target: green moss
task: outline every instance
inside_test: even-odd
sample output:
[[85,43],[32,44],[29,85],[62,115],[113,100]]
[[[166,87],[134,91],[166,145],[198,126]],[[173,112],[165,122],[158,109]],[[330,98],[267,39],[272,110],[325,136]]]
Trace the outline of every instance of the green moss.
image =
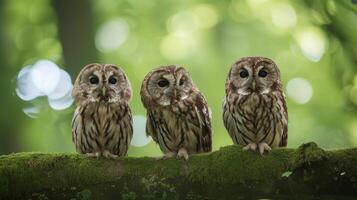
[[[0,199],[14,197],[22,199],[35,193],[42,194],[50,199],[66,198],[70,197],[78,199],[82,191],[91,191],[91,199],[102,199],[106,197],[122,197],[122,199],[180,199],[184,198],[197,199],[214,199],[220,197],[233,198],[238,192],[252,198],[269,197],[265,195],[261,196],[252,196],[252,194],[278,194],[289,191],[293,188],[298,188],[297,193],[322,191],[325,186],[321,186],[321,177],[324,177],[323,183],[331,184],[337,181],[352,183],[343,189],[349,191],[354,191],[357,180],[357,149],[325,151],[320,148],[314,143],[308,143],[301,146],[297,149],[274,149],[270,153],[262,155],[251,151],[243,152],[241,147],[237,145],[223,147],[218,151],[206,154],[192,155],[189,161],[175,159],[161,160],[146,157],[140,158],[121,158],[117,160],[110,160],[103,158],[88,158],[82,155],[74,154],[17,153],[0,157]],[[289,172],[289,176],[283,175]],[[308,177],[308,182],[304,178]],[[83,193],[85,197],[87,193]]]
[[[357,182],[357,148],[352,148],[354,149],[335,150],[335,151],[328,152],[327,151],[330,162],[333,163],[333,167],[331,167],[331,168],[333,179],[338,180],[344,180],[348,179]],[[348,164],[350,163],[355,163],[353,164]]]
[[294,169],[302,167],[311,165],[312,163],[316,163],[321,162],[328,159],[328,154],[315,143],[313,142],[309,142],[311,143],[302,144],[296,151],[293,155],[293,160],[292,164],[293,166],[292,168]]
[[267,180],[281,176],[281,171],[289,169],[286,163],[288,161],[293,150],[287,149],[280,149],[274,150],[267,155],[261,155],[257,153],[249,151],[247,152],[243,152],[241,147],[237,145],[223,147],[218,151],[211,154],[197,156],[192,158],[191,162],[188,162],[189,170],[185,170],[190,172],[188,175],[192,181],[197,181],[205,183],[213,182],[230,183],[258,182],[263,180]]
[[[5,179],[1,179],[1,190],[4,190],[11,195],[15,195],[16,191],[21,191],[25,193],[31,193],[31,191],[47,190],[69,188],[75,185],[77,186],[112,181],[120,174],[120,165],[118,162],[107,160],[103,158],[87,158],[84,156],[76,154],[54,154],[32,153],[20,153],[7,156],[0,156],[0,177],[9,177]],[[57,180],[54,185],[53,180]]]
[[92,192],[90,190],[86,189],[85,189],[81,191],[76,194],[76,200],[90,200],[92,195]]
[[137,196],[135,192],[130,192],[126,193],[123,193],[121,196],[122,200],[136,200],[137,198]]

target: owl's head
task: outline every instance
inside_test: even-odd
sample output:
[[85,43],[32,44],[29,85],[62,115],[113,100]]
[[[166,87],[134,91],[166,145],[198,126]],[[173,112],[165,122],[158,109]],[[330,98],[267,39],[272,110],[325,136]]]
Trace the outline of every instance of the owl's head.
[[277,66],[271,59],[260,57],[243,57],[233,64],[228,75],[226,85],[226,93],[230,92],[237,93],[241,95],[248,95],[252,93],[263,94],[269,93],[281,88],[280,74],[279,70]]
[[191,78],[187,71],[183,67],[172,65],[157,68],[148,73],[144,79],[141,88],[141,94],[142,100],[145,106],[152,105],[152,104],[157,105],[166,106],[174,104],[188,97],[192,92],[195,88]]
[[73,92],[72,94],[77,104],[83,102],[95,102],[114,103],[125,102],[129,101],[132,95],[131,85],[124,72],[121,68],[111,64],[102,64],[92,63],[94,64],[89,64],[84,67],[79,74],[75,82]]

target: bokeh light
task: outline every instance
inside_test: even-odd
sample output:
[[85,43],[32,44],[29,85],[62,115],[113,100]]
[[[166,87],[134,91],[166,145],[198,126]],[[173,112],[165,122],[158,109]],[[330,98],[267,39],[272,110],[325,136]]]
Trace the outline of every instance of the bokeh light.
[[184,10],[186,11],[181,11],[175,14],[168,19],[168,22],[167,27],[168,31],[173,33],[176,35],[185,35],[190,34],[198,29],[198,20],[194,14],[192,12],[188,11]]
[[193,15],[194,15],[197,22],[197,25],[201,28],[211,28],[215,26],[218,22],[219,18],[218,14],[214,6],[207,4],[200,4],[196,6],[195,6],[193,10]]
[[33,107],[29,107],[25,108],[22,109],[24,113],[28,116],[32,118],[36,118],[38,114],[40,111],[40,109],[38,107],[34,106]]
[[247,3],[252,7],[254,7],[262,4],[270,0],[247,0]]
[[304,56],[308,58],[310,60],[314,62],[319,62],[324,53],[326,46],[326,41],[323,34],[322,35],[321,31],[315,28],[308,28],[298,33],[296,37],[297,37],[298,42]]
[[142,147],[146,145],[152,140],[151,137],[146,135],[146,128],[145,130],[146,124],[146,117],[139,115],[134,115],[133,118],[133,131],[134,129],[133,137],[131,143],[132,146],[138,147]]
[[196,51],[197,47],[197,40],[195,40],[191,34],[183,35],[185,34],[173,35],[175,34],[170,34],[163,38],[162,43],[161,41],[160,51],[162,55],[166,58],[170,60],[177,60],[184,59],[189,57]]
[[34,99],[39,96],[43,95],[43,93],[39,90],[37,88],[34,83],[32,78],[30,74],[31,74],[31,67],[33,66],[27,66],[23,68],[22,68],[18,74],[17,81],[17,85],[16,92],[18,96],[22,99],[26,101],[29,101]]
[[51,98],[49,95],[48,100],[50,107],[54,109],[55,110],[62,110],[67,108],[71,106],[73,102],[72,91],[73,90],[69,90],[65,95],[58,98]]
[[61,73],[59,68],[56,64],[51,61],[47,60],[41,60],[37,62],[36,62],[31,69],[31,73],[30,74],[31,80],[36,88],[43,94],[45,95],[49,95],[54,92],[54,91],[59,84],[61,76]]
[[297,22],[297,18],[296,13],[294,9],[291,5],[287,4],[278,4],[272,8],[272,21],[274,25],[280,28],[291,28],[295,26]]
[[129,33],[129,27],[127,23],[124,19],[118,18],[117,19],[113,19],[104,23],[105,24],[101,25],[96,33],[95,40],[95,44],[98,50],[99,50],[105,53],[110,52],[117,49],[127,40]]
[[[20,70],[17,79],[17,84],[16,93],[22,100],[26,101],[30,101],[40,96],[47,96],[50,107],[56,110],[61,110],[67,108],[72,105],[73,99],[71,94],[73,87],[70,75],[65,71],[61,69],[53,62],[49,60],[38,60],[35,64],[31,66],[27,66]],[[34,112],[34,109],[24,109],[24,113],[29,113]]]
[[311,98],[313,94],[313,90],[311,85],[310,82],[303,78],[294,78],[289,81],[286,87],[286,89],[288,97],[295,101],[296,103],[300,104],[304,104],[308,102]]

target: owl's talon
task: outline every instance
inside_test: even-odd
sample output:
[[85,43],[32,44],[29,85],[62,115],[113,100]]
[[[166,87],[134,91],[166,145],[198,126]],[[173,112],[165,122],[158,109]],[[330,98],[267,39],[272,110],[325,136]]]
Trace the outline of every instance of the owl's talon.
[[103,156],[109,159],[116,159],[120,156],[110,153],[110,152],[106,150],[106,151],[103,152]]
[[96,158],[100,157],[101,153],[100,155],[100,152],[97,152],[93,153],[86,153],[85,155],[88,157],[96,157]]
[[156,160],[166,160],[172,158],[176,156],[176,153],[172,152],[167,152],[169,153],[166,153],[163,155],[156,158]]
[[183,148],[182,148],[180,149],[179,150],[177,156],[177,158],[184,158],[184,160],[188,161],[189,160],[189,156],[187,150]]
[[243,147],[243,151],[251,150],[254,151],[257,149],[257,145],[254,143],[249,143],[249,144]]
[[265,142],[260,143],[258,144],[259,152],[262,156],[266,150],[267,152],[271,151],[271,147]]

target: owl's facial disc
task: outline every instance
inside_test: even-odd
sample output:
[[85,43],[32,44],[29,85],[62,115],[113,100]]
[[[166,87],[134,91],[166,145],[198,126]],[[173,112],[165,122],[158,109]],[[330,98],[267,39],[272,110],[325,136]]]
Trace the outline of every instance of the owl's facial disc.
[[190,81],[185,74],[181,73],[180,73],[176,75],[175,84],[173,88],[172,102],[175,103],[176,103],[187,98],[188,97],[188,93],[191,85]]
[[184,75],[182,74],[178,74],[175,76],[170,73],[169,74],[165,74],[160,77],[156,82],[157,89],[159,90],[159,94],[157,102],[161,105],[166,106],[178,103],[178,102],[183,100],[187,98],[188,96],[188,91],[190,87],[190,82],[188,78]]
[[254,92],[256,93],[263,94],[269,93],[274,82],[273,80],[272,82],[272,78],[274,78],[274,72],[270,70],[271,69],[266,66],[262,65],[258,65],[255,69],[255,74],[254,79],[256,84],[254,88]]
[[101,93],[101,91],[99,91],[101,88],[102,82],[102,78],[100,75],[99,71],[93,71],[93,72],[88,75],[88,76],[84,78],[86,80],[83,80],[87,88],[87,93],[89,101],[93,102],[97,102],[99,101],[98,97]]
[[237,89],[238,94],[244,95],[248,95],[252,93],[263,94],[269,93],[272,85],[271,77],[273,76],[273,72],[270,71],[267,67],[263,65],[258,65],[260,66],[251,66],[253,67],[246,66],[242,66],[238,71],[238,75],[236,83],[238,90]]
[[168,77],[161,77],[161,79],[160,77],[156,83],[153,83],[157,86],[156,87],[159,91],[159,96],[160,94],[158,101],[159,104],[165,106],[170,105],[170,100],[171,99],[167,98],[167,94],[170,89],[170,79],[169,81]]
[[119,100],[119,95],[117,95],[117,91],[118,89],[121,90],[121,88],[118,88],[117,83],[118,85],[118,77],[114,76],[116,75],[108,74],[106,75],[108,76],[104,76],[104,78],[102,86],[102,90],[100,96],[101,101],[113,103]]
[[178,97],[181,101],[184,100],[189,97],[191,93],[193,88],[195,87],[191,78],[187,72],[185,70],[183,73],[178,76],[177,81],[177,87],[179,88],[178,93],[179,91]]
[[121,101],[126,102],[130,101],[131,95],[131,88],[130,83],[122,69],[114,65],[110,64],[102,64],[95,63],[87,65],[82,69],[75,82],[74,87],[72,94],[75,99],[76,103],[90,102],[95,103],[103,102],[104,103],[116,103]]
[[180,100],[179,93],[179,88],[177,87],[176,80],[172,77],[167,77],[163,76],[163,78],[161,78],[157,81],[157,85],[158,87],[161,91],[161,95],[159,103],[164,106],[171,105],[178,102]]
[[131,93],[127,93],[129,92],[128,87],[130,87],[130,85],[124,74],[120,73],[108,73],[106,77],[105,85],[106,91],[104,94],[103,92],[104,98],[107,102],[112,103],[123,101],[127,101]]
[[[89,100],[93,102],[97,102],[112,103],[118,102],[120,100],[121,92],[124,91],[126,86],[125,81],[119,81],[121,80],[119,75],[118,74],[114,74],[110,72],[109,73],[105,73],[105,71],[100,72],[102,73],[97,72],[93,72],[93,74],[88,77],[88,84],[90,89],[89,96]],[[99,75],[102,74],[101,76]]]
[[227,91],[230,91],[230,94],[236,95],[237,94],[241,95],[260,94],[265,94],[270,93],[280,87],[280,79],[279,70],[276,65],[272,60],[266,58],[258,57],[247,57],[241,59],[234,64],[231,68],[227,81],[229,87]]
[[255,85],[254,81],[254,77],[252,76],[253,72],[249,66],[248,65],[244,65],[233,69],[232,71],[232,75],[233,83],[237,89],[237,93],[243,95],[248,95],[252,93],[252,86]]

